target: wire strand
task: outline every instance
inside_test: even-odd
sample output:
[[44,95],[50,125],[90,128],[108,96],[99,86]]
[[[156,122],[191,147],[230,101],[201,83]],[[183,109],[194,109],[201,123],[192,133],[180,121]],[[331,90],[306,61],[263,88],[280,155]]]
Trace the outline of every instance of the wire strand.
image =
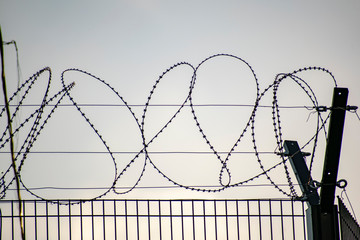
[[[296,74],[308,71],[321,71],[330,76],[336,86],[336,81],[333,75],[329,70],[319,67],[310,67],[299,69],[290,73],[281,73],[276,76],[273,83],[263,90],[260,89],[259,81],[252,67],[244,60],[236,56],[228,54],[215,54],[203,60],[196,67],[186,62],[180,62],[171,66],[158,77],[149,94],[145,104],[130,104],[106,81],[86,71],[74,68],[65,69],[61,74],[61,80],[62,88],[56,94],[49,96],[49,89],[52,84],[51,68],[45,68],[37,72],[21,85],[9,100],[9,106],[17,108],[13,113],[12,120],[22,107],[34,108],[32,113],[13,131],[18,135],[27,125],[30,129],[16,155],[16,161],[20,162],[18,169],[23,191],[27,191],[36,198],[47,200],[33,191],[37,188],[27,187],[20,174],[26,159],[33,154],[106,154],[110,156],[114,170],[112,183],[93,199],[101,198],[112,192],[116,194],[125,194],[136,188],[141,188],[140,183],[148,166],[152,166],[160,175],[174,186],[194,191],[205,192],[219,192],[232,187],[247,186],[259,186],[250,183],[264,176],[269,184],[287,197],[296,198],[297,196],[290,172],[288,160],[283,153],[283,131],[280,111],[287,109],[314,111],[318,114],[316,132],[311,138],[301,149],[313,142],[311,166],[313,162],[318,140],[318,134],[322,131],[326,134],[325,126],[326,121],[320,114],[329,107],[319,106],[316,96],[310,85]],[[256,98],[254,104],[238,104],[234,103],[220,104],[209,103],[205,104],[197,104],[193,103],[194,90],[197,86],[197,74],[199,70],[206,62],[216,58],[225,58],[233,59],[246,66],[250,71],[256,87]],[[105,151],[40,151],[33,148],[34,144],[42,133],[52,115],[59,107],[74,107],[97,138]],[[181,181],[176,181],[157,166],[153,160],[158,154],[175,154],[214,155],[221,166],[218,173],[219,186],[200,186],[186,186]],[[127,109],[136,126],[139,135],[141,139],[142,147],[139,151],[115,151],[111,149],[98,127],[84,108],[122,107]],[[198,116],[198,107],[241,107],[252,108],[251,113],[243,129],[239,133],[229,151],[219,151],[206,133]],[[182,112],[184,108],[190,109],[194,123],[209,151],[150,151],[150,147],[163,135]],[[156,89],[163,81],[164,76],[175,69],[180,67],[192,69],[193,74],[189,82],[189,92],[182,104],[153,104],[153,97],[157,94]],[[67,84],[64,78],[73,73],[82,74],[101,84],[119,99],[120,104],[106,103],[79,103],[71,90],[75,84]],[[258,122],[256,117],[259,111],[265,108],[271,109],[273,128],[277,151],[259,151],[257,131]],[[255,156],[261,172],[239,182],[234,182],[232,170],[228,164],[233,154],[251,154]],[[292,81],[301,89],[312,102],[313,106],[290,106],[280,105],[278,97],[279,88],[284,81]],[[149,123],[148,118],[148,110],[153,107],[173,107],[177,109],[154,135],[148,136]],[[31,88],[36,84],[39,76],[47,72],[49,73],[48,84],[41,104],[25,104],[24,100],[31,94]],[[133,185],[127,188],[118,188],[118,183],[128,170],[140,161],[140,156],[146,156],[139,168],[138,176]],[[9,169],[2,174],[0,181],[0,196],[4,196],[6,191],[12,185],[14,178],[9,177]],[[132,158],[124,168],[118,170],[116,154],[133,154]],[[250,132],[250,139],[253,145],[253,151],[239,151],[238,145],[245,139],[246,132]],[[287,181],[286,185],[277,183],[269,173],[280,167],[282,167],[282,172]],[[260,155],[274,155],[281,160],[276,164],[266,168],[266,160]],[[11,139],[6,133],[7,127],[0,138],[0,149],[4,148]],[[272,93],[272,105],[264,103],[264,96]],[[142,108],[142,114],[139,118],[132,108]],[[17,96],[21,96],[18,104],[14,104],[13,99]],[[5,110],[4,105],[0,113],[0,118]],[[6,150],[1,154],[10,154]],[[67,104],[64,99],[71,102]]]

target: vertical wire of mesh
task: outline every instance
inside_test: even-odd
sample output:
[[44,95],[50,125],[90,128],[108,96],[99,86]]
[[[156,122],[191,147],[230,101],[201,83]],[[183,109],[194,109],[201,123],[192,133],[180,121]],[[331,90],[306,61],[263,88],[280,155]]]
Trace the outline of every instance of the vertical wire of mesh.
[[172,199],[171,201],[170,199],[169,204],[170,210],[169,208],[170,214],[170,239],[173,240],[173,219],[172,204]]
[[158,204],[159,210],[158,208],[159,214],[158,216],[159,220],[159,234],[161,240],[162,238],[162,226],[161,211],[161,204],[160,200],[158,200]]
[[[12,233],[12,239],[14,239],[14,232],[15,234],[14,229],[14,219],[13,217],[11,221]],[[14,216],[13,201],[11,201],[11,216]]]
[[273,240],[273,222],[272,209],[271,205],[272,203],[270,199],[269,202],[269,214],[270,230],[270,234],[271,240]]
[[281,226],[281,234],[283,240],[284,238],[284,226],[283,211],[283,203],[281,199],[280,201],[280,210]]
[[58,199],[57,204],[57,217],[58,229],[57,227],[58,233],[58,240],[62,239],[61,238],[60,231],[60,206],[59,202],[60,203]]
[[147,200],[147,205],[148,221],[148,239],[150,240],[151,238],[151,232],[150,234],[151,225],[150,210],[150,202],[151,201]]
[[126,239],[130,239],[128,237],[128,212],[127,205],[128,201],[126,199],[124,203],[125,203],[125,227]]
[[117,215],[116,206],[116,202],[117,201],[113,200],[113,206],[114,212],[113,210],[114,222],[114,235],[115,233],[114,239],[117,240]]
[[[26,232],[26,218],[24,215],[23,220],[23,229],[25,234]],[[22,204],[23,206],[23,212],[25,215],[26,211],[25,206],[25,204],[26,206],[25,201],[21,201],[21,203],[19,200],[19,205]],[[21,221],[20,215],[19,217],[19,221]]]
[[262,232],[261,217],[261,203],[258,199],[257,204],[258,202],[258,215],[259,225],[259,229],[260,239],[262,239]]
[[182,240],[184,240],[184,221],[183,206],[183,201],[180,201],[181,211],[181,232]]
[[193,239],[195,239],[195,230],[196,232],[195,227],[195,221],[194,206],[194,200],[191,201],[192,215],[192,226],[193,232],[192,230],[193,235]]
[[239,217],[240,219],[239,214],[239,202],[240,201],[236,200],[236,217],[237,233],[237,239],[240,240],[240,224],[239,220],[240,222]]
[[217,220],[217,216],[216,218],[217,214],[217,210],[216,206],[217,208],[216,200],[214,200],[214,215],[215,231],[215,239],[218,239],[218,231]]
[[251,226],[250,215],[250,211],[249,200],[246,201],[247,208],[247,212],[248,228],[248,234],[249,240],[251,239]]
[[229,225],[228,220],[228,202],[229,201],[225,200],[225,213],[226,227],[225,225],[226,229],[226,239],[228,240],[229,238],[229,228],[228,223]]
[[304,238],[305,240],[307,235],[306,230],[306,226],[305,215],[304,202],[302,202],[302,214],[303,218],[302,216],[303,224],[303,230]]
[[83,238],[83,203],[81,200],[79,204],[80,218],[80,236],[82,240]]
[[93,201],[91,201],[91,226],[92,236],[92,240],[94,240],[95,236],[94,227],[94,210]]
[[48,240],[49,238],[49,217],[48,219],[49,214],[48,204],[49,204],[46,200],[45,204],[46,204],[45,212],[46,218],[45,216],[46,226],[46,236]]
[[35,229],[34,235],[37,240],[38,236],[38,233],[37,235],[38,231],[36,230],[38,230],[37,225],[37,218],[38,220],[37,213],[37,208],[36,204],[37,206],[36,202],[37,203],[34,199],[33,203],[34,207],[34,231]]
[[69,219],[69,239],[71,240],[72,233],[71,228],[72,228],[71,223],[71,200],[69,200],[68,205],[68,211],[69,215],[68,213],[69,217],[68,215]]
[[105,206],[105,202],[106,201],[102,200],[102,210],[103,226],[103,239],[105,240],[106,238],[106,221]]
[[293,239],[295,239],[295,225],[294,210],[294,205],[293,203],[295,202],[291,201],[291,209],[292,217],[291,215],[292,225]]
[[205,200],[202,201],[203,207],[203,217],[204,231],[204,240],[206,240],[206,207]]
[[137,229],[136,227],[137,231],[137,239],[139,240],[140,238],[140,232],[139,217],[139,208],[138,204],[139,204],[138,200],[135,201],[136,207],[136,223]]

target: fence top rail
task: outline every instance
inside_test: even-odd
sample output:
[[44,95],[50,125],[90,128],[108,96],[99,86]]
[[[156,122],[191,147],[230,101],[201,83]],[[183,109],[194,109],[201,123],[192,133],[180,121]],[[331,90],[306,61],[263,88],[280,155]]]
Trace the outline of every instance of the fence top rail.
[[[37,199],[22,199],[21,202],[49,202],[53,203],[62,202],[80,202],[84,203],[87,202],[109,202],[116,201],[137,202],[192,202],[215,202],[213,201],[220,202],[305,202],[304,200],[300,199],[277,198],[271,199],[272,198],[266,199],[144,199],[140,198],[138,199],[51,199],[47,200]],[[10,199],[2,199],[1,198],[0,203],[13,202],[17,202],[20,200]]]

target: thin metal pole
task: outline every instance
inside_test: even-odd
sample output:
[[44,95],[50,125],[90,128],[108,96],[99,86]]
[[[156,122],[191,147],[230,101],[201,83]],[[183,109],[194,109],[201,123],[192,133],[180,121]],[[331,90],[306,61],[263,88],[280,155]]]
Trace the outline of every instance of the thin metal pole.
[[35,239],[38,239],[37,228],[37,207],[36,200],[34,200],[34,209],[35,223]]
[[105,216],[106,218],[105,213],[105,202],[106,201],[102,200],[102,211],[103,215],[102,213],[103,217],[102,215],[103,219],[103,237],[104,237],[103,239],[105,240],[106,238],[106,223],[105,223],[106,221]]
[[45,217],[46,221],[46,234],[48,240],[49,238],[49,230],[48,215],[48,203],[46,200],[45,204],[46,202],[46,219]]
[[68,203],[69,203],[68,211],[69,213],[69,239],[71,240],[71,234],[72,236],[71,227],[71,202],[70,199]]
[[204,221],[204,240],[206,240],[206,205],[205,207],[206,203],[204,199],[203,202],[203,207]]
[[169,201],[170,207],[170,226],[171,240],[173,239],[173,221],[172,206],[172,200]]
[[194,200],[191,201],[192,205],[192,217],[193,231],[193,239],[195,239],[195,223],[194,208]]
[[126,235],[126,239],[128,239],[128,221],[127,206],[127,200],[125,200],[125,226],[126,230],[125,228]]
[[19,218],[21,233],[22,239],[25,240],[25,233],[23,223],[21,200],[19,175],[18,175],[14,151],[13,133],[12,130],[12,123],[10,113],[9,103],[8,100],[6,83],[5,74],[4,54],[3,49],[3,42],[1,28],[0,26],[0,56],[1,60],[2,76],[2,83],[4,98],[6,112],[7,116],[8,124],[8,128],[10,140],[10,144],[11,158],[13,171],[16,184],[18,201],[19,201]]
[[262,228],[261,221],[261,205],[260,207],[261,203],[259,199],[258,201],[258,206],[259,220],[259,229],[260,239],[262,239],[262,229],[261,226]]
[[12,233],[12,239],[14,239],[14,216],[13,205],[13,201],[11,201],[11,219]]
[[306,224],[305,217],[304,218],[305,215],[304,202],[302,202],[302,212],[303,218],[302,216],[303,222],[303,226],[304,234],[304,238],[306,238],[306,226],[305,228]]
[[229,239],[228,226],[228,207],[227,200],[225,200],[225,210],[226,224],[226,238],[227,240]]
[[237,199],[236,201],[236,211],[237,225],[237,234],[238,240],[240,240],[240,231],[239,216],[239,209],[238,205],[239,203]]
[[113,239],[117,240],[117,225],[116,221],[117,223],[116,218],[116,200],[113,200],[114,204],[114,222],[115,234],[115,238]]
[[83,203],[84,202],[80,201],[80,230],[81,240],[83,239],[83,214],[82,207]]
[[216,218],[217,214],[216,208],[217,204],[216,206],[216,200],[214,200],[214,213],[215,227],[215,239],[218,239],[218,234],[217,227],[218,229],[217,224],[217,216]]
[[[26,217],[25,219],[26,216],[21,217],[23,218],[23,238],[25,238],[26,228]],[[23,213],[25,214],[26,213],[25,206],[25,201],[22,201],[23,205]],[[21,206],[21,203],[20,204]]]
[[150,202],[151,201],[147,200],[148,214],[148,234],[149,240],[151,239],[151,223],[150,208]]
[[161,216],[161,203],[159,199],[158,204],[159,210],[158,208],[159,212],[159,217],[158,215],[159,219],[159,234],[161,240],[162,238],[162,228],[161,224],[162,226],[161,221],[162,223]]
[[251,228],[250,215],[249,200],[247,200],[247,209],[248,223],[248,229],[249,239],[251,239]]
[[180,200],[181,206],[181,220],[182,232],[181,230],[182,234],[182,240],[184,240],[184,225],[183,210],[183,200]]
[[292,218],[292,225],[293,235],[293,239],[295,239],[295,220],[294,213],[295,215],[294,210],[294,203],[295,202],[291,201]]
[[95,236],[94,235],[94,216],[93,205],[93,201],[91,201],[91,219],[92,227],[91,225],[92,233],[92,239],[94,240]]
[[137,229],[136,227],[137,231],[137,239],[139,240],[140,238],[140,231],[139,227],[140,229],[139,220],[139,213],[138,204],[138,200],[136,200],[136,217]]
[[270,222],[270,228],[271,240],[273,239],[273,223],[272,219],[273,221],[272,213],[271,200],[269,200],[269,208]]
[[57,212],[58,226],[58,240],[62,239],[59,237],[61,237],[60,232],[60,213],[59,206],[60,208],[59,199],[57,202]]
[[284,239],[284,223],[283,219],[284,221],[283,216],[283,204],[281,199],[280,201],[280,208],[281,222],[281,227],[282,239]]

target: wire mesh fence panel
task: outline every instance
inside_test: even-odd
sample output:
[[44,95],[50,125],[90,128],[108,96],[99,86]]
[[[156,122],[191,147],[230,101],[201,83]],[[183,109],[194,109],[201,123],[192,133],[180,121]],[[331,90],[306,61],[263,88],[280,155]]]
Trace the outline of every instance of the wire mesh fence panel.
[[360,239],[360,227],[356,220],[349,211],[343,202],[340,197],[338,197],[339,209],[340,230],[341,235],[342,239]]
[[[51,203],[39,200],[22,200],[23,212],[23,220],[26,239],[181,239],[293,239],[306,239],[306,227],[304,202],[298,201],[273,199],[269,200],[155,200],[111,200],[107,199],[90,201],[60,200]],[[1,239],[21,239],[18,209],[18,202],[14,200],[1,200],[0,204],[1,214],[0,222]]]

